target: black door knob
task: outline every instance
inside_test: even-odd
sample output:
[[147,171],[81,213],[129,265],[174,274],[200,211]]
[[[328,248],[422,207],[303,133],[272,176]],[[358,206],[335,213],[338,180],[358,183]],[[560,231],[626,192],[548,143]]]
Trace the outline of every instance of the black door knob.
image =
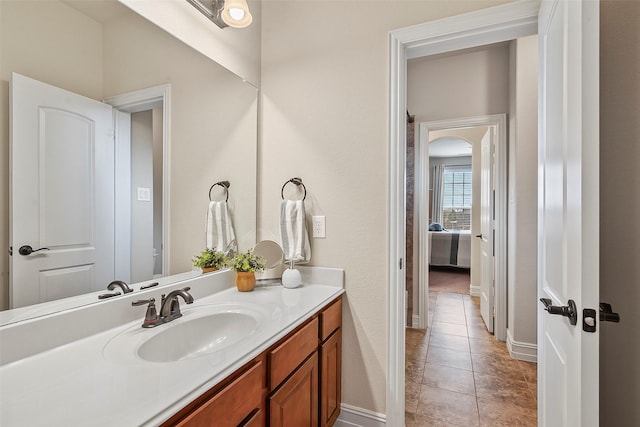
[[25,256],[32,254],[32,253],[44,250],[49,250],[49,248],[43,247],[44,248],[35,249],[35,250],[29,245],[24,245],[19,248],[19,254]]
[[557,315],[561,315],[569,318],[571,325],[577,325],[577,309],[576,305],[574,301],[570,299],[567,306],[553,306],[551,300],[547,298],[541,298],[540,300],[544,305],[547,312],[551,314]]

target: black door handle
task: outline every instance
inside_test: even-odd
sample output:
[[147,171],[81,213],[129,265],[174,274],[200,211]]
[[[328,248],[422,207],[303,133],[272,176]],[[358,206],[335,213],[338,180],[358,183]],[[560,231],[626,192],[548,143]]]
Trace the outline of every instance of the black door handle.
[[540,300],[544,305],[547,312],[551,314],[557,315],[561,315],[569,318],[571,325],[577,325],[577,309],[576,305],[574,301],[570,299],[567,306],[553,306],[551,300],[547,298],[540,298]]
[[45,247],[37,249],[34,250],[30,245],[24,245],[19,248],[19,254],[25,256],[29,255],[35,252],[45,250],[50,250],[50,249]]
[[479,235],[475,235],[476,238],[482,238],[482,234],[477,234]]
[[620,315],[612,311],[612,308],[610,304],[601,302],[599,305],[599,317],[600,321],[605,321],[619,323],[620,321]]

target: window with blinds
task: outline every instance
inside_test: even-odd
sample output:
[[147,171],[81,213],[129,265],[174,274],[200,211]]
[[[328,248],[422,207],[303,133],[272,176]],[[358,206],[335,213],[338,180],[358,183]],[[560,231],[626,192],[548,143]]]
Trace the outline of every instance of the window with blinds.
[[471,230],[472,184],[472,175],[471,166],[447,166],[444,171],[443,178],[443,188],[442,213],[443,225],[446,229],[453,230]]

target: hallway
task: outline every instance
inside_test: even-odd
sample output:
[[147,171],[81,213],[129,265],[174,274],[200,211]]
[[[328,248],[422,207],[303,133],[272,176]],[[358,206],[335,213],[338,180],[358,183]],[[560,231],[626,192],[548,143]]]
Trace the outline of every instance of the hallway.
[[487,332],[480,315],[479,298],[457,293],[437,292],[431,290],[429,294],[429,326],[428,330],[406,329],[405,399],[406,407],[405,422],[407,427],[422,426],[537,426],[537,405],[536,364],[513,359],[509,356],[505,343],[495,341],[492,335]]

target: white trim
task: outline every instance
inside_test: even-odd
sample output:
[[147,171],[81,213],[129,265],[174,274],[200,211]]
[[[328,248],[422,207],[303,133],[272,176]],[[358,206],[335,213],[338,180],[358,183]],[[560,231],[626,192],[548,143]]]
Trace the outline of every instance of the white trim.
[[404,426],[404,336],[405,332],[404,307],[404,275],[399,265],[400,258],[404,257],[405,231],[404,208],[405,150],[406,80],[406,59],[504,41],[537,33],[537,18],[539,5],[537,1],[518,1],[466,14],[396,30],[389,32],[389,93],[388,200],[388,304],[387,393],[386,402],[388,425]]
[[514,358],[520,360],[537,363],[537,344],[515,341],[512,335],[511,330],[507,330],[507,339],[506,344],[510,354]]
[[425,327],[421,327],[420,324],[421,317],[419,315],[413,314],[412,317],[412,322],[411,327],[413,328],[422,329],[426,329],[426,325]]
[[163,262],[162,273],[164,276],[169,275],[171,271],[169,262],[170,258],[170,234],[169,230],[170,218],[170,189],[169,185],[170,181],[170,165],[169,158],[171,143],[171,84],[164,84],[106,98],[104,102],[121,111],[132,113],[160,107],[163,109],[163,203],[162,211],[163,219],[163,241],[162,246]]
[[405,351],[405,335],[406,309],[404,305],[405,281],[404,271],[400,264],[404,262],[405,250],[405,184],[406,122],[406,60],[404,47],[400,39],[390,33],[389,42],[389,76],[390,80],[389,93],[389,108],[388,185],[388,287],[388,336],[386,396],[387,420],[394,426],[404,426],[405,398]]
[[115,206],[114,259],[114,277],[129,283],[131,278],[131,152],[131,114],[113,108],[115,140],[115,193],[114,202]]
[[381,427],[386,426],[386,419],[384,415],[375,412],[360,408],[344,404],[342,404],[340,414],[334,426],[335,427]]
[[470,296],[477,297],[479,297],[481,294],[481,289],[479,285],[476,285],[470,284]]

